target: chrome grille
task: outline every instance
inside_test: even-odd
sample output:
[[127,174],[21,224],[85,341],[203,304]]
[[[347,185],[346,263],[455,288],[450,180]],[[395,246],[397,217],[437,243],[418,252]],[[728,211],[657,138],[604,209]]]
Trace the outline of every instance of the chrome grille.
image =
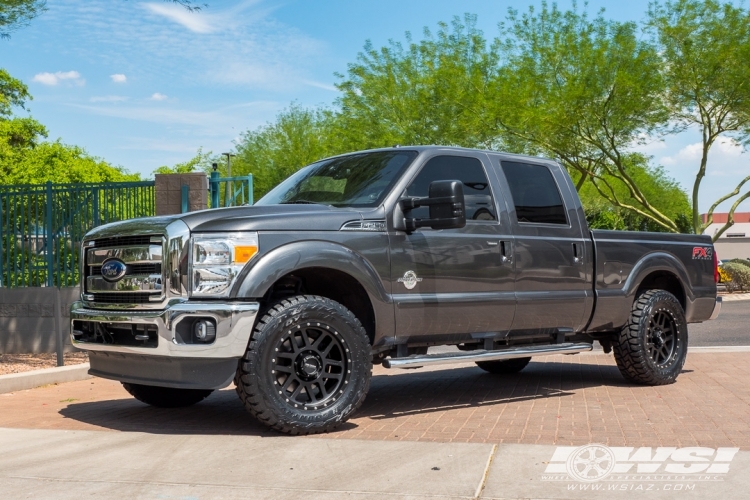
[[[93,303],[130,305],[135,304],[145,304],[162,301],[165,297],[163,267],[163,258],[164,240],[162,236],[147,235],[143,236],[126,236],[97,239],[86,243],[84,247],[84,296]],[[125,263],[125,275],[114,281],[105,280],[101,273],[102,264],[111,259],[116,259]]]

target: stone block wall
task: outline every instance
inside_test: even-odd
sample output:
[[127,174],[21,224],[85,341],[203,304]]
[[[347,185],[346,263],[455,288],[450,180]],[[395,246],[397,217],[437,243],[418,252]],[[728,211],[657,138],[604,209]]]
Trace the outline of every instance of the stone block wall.
[[186,184],[189,188],[188,201],[188,211],[193,211],[206,209],[208,205],[208,176],[204,173],[189,173],[187,174],[155,174],[155,183],[156,215],[168,215],[181,213],[182,201],[182,186]]
[[[62,339],[65,352],[74,350],[70,342],[70,319],[69,311],[70,305],[80,297],[80,287],[55,288],[51,287],[30,287],[13,289],[0,288],[0,353],[13,354],[52,353],[57,352],[58,339]],[[56,318],[55,305],[59,303],[60,311]]]

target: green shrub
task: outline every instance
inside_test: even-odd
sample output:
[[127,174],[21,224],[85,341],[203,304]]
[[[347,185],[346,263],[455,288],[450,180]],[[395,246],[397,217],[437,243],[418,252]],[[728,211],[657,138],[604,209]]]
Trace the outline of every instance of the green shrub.
[[750,266],[745,265],[737,262],[729,261],[731,262],[724,263],[722,267],[732,280],[727,283],[727,287],[730,292],[736,291],[738,290],[743,291],[746,289],[750,289]]

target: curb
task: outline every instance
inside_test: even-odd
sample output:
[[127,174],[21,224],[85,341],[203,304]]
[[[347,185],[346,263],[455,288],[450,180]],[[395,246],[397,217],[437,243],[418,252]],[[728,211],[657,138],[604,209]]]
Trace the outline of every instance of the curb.
[[45,385],[83,380],[92,377],[88,373],[89,367],[89,363],[82,364],[42,369],[19,373],[0,375],[0,394],[35,388]]
[[738,294],[720,294],[724,302],[745,301],[750,300],[750,293],[742,293]]

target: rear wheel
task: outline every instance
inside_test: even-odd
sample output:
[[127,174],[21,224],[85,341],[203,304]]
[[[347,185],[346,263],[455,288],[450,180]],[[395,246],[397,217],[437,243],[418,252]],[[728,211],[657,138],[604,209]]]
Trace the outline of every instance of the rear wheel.
[[530,356],[525,358],[519,358],[507,360],[489,361],[484,361],[476,362],[477,366],[490,373],[499,374],[510,374],[517,373],[524,369],[528,365],[531,360]]
[[137,384],[123,383],[125,390],[138,400],[142,402],[156,407],[171,408],[186,407],[198,403],[210,395],[214,391],[210,390],[186,389],[181,389],[153,386]]
[[687,325],[681,303],[670,293],[663,290],[649,290],[639,295],[633,304],[629,321],[623,328],[613,346],[614,354],[619,370],[626,379],[636,383],[648,385],[663,385],[673,383],[681,371],[686,359],[688,344],[688,336]]
[[352,312],[337,302],[319,296],[296,296],[279,302],[269,308],[257,324],[245,355],[240,361],[235,379],[238,394],[248,411],[263,423],[281,432],[292,434],[306,434],[330,431],[345,421],[363,402],[369,387],[372,368],[369,340],[362,325]]

